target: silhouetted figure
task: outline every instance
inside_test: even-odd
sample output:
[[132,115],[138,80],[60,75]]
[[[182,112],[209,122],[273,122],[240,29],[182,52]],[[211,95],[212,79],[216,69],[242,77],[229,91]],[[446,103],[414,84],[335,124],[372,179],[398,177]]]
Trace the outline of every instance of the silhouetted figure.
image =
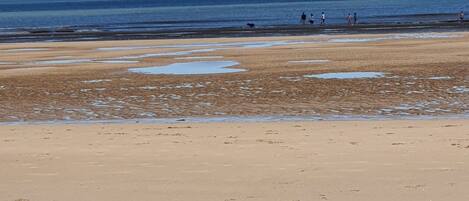
[[321,17],[321,25],[325,25],[326,21],[326,16],[324,12],[322,12]]
[[305,13],[303,12],[300,19],[302,25],[303,23],[303,25],[306,24],[306,19],[307,17]]
[[315,21],[314,17],[315,19],[314,14],[311,14],[310,17],[310,21],[309,19],[310,24],[314,25]]
[[459,21],[460,23],[464,23],[464,16],[465,18],[464,14],[465,16],[464,11],[461,11],[459,15]]
[[349,13],[346,19],[347,19],[348,25],[351,26],[352,24],[352,22],[353,18],[351,14]]
[[247,26],[250,28],[255,28],[255,24],[253,23],[247,23]]
[[353,23],[355,26],[358,22],[358,17],[356,12],[355,11],[353,18]]

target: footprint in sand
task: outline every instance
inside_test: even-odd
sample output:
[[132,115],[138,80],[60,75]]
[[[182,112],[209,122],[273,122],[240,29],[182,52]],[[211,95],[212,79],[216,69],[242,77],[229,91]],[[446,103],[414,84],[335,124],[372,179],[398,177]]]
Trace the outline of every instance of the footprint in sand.
[[320,194],[319,197],[320,195],[320,199],[324,200],[328,200],[327,196],[324,194]]
[[268,130],[264,133],[267,135],[277,135],[280,133],[278,131],[272,130]]
[[420,189],[425,187],[425,185],[422,185],[418,184],[420,185],[409,185],[405,186],[405,188],[410,189]]
[[445,125],[442,127],[458,127],[460,125]]
[[258,142],[270,144],[281,144],[285,142],[275,140],[265,139],[257,139],[259,140],[255,140]]

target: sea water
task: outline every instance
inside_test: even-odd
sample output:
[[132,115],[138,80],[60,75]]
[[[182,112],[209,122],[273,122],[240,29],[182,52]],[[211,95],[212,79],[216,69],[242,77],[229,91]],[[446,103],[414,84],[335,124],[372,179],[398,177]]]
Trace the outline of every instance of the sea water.
[[303,11],[308,15],[313,12],[317,19],[323,11],[327,16],[327,23],[332,24],[345,23],[345,18],[348,13],[358,12],[359,22],[366,23],[424,22],[429,22],[447,20],[455,20],[460,10],[469,10],[469,1],[465,0],[376,0],[313,0],[307,1],[267,0],[128,0],[3,0],[0,3],[0,33],[9,33],[22,30],[22,28],[55,27],[73,27],[84,30],[116,31],[131,30],[143,31],[148,30],[163,30],[189,28],[242,27],[248,22],[254,23],[259,26],[264,26],[290,24],[299,24],[299,17]]

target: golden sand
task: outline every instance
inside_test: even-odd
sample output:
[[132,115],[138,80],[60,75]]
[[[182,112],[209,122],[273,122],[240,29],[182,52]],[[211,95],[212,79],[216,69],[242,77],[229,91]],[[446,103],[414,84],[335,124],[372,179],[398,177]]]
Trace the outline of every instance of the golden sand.
[[11,201],[22,199],[33,201],[65,200],[70,201],[189,200],[196,201],[219,200],[246,200],[263,201],[308,200],[417,201],[440,200],[465,201],[469,199],[467,188],[469,184],[469,120],[439,120],[435,121],[380,121],[358,122],[283,122],[261,123],[222,123],[155,125],[142,124],[70,125],[21,125],[0,127],[0,200]]

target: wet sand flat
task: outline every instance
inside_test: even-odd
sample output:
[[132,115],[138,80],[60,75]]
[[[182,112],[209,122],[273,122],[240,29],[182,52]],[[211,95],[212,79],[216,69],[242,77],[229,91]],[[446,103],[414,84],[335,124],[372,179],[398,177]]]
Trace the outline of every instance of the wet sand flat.
[[77,201],[97,200],[104,201],[152,200],[192,200],[196,201],[217,200],[345,200],[382,201],[407,200],[418,201],[439,200],[468,201],[467,187],[469,183],[469,120],[439,120],[435,121],[378,121],[235,123],[177,124],[162,125],[150,124],[29,125],[0,125],[0,200],[9,201],[21,200],[40,201],[60,200]]
[[[337,35],[322,35],[279,37],[155,40],[147,40],[5,44],[0,45],[0,62],[4,63],[0,67],[0,122],[20,121],[91,120],[156,118],[261,115],[361,115],[410,116],[467,115],[469,108],[468,68],[469,64],[469,36],[464,32],[451,32],[433,33]],[[227,61],[239,64],[228,68],[238,73],[198,75],[152,75],[129,72],[129,68],[161,67],[182,63],[223,63]],[[316,75],[337,75],[356,72],[372,72],[383,76],[358,79],[320,79]],[[180,57],[190,58],[181,62]]]

